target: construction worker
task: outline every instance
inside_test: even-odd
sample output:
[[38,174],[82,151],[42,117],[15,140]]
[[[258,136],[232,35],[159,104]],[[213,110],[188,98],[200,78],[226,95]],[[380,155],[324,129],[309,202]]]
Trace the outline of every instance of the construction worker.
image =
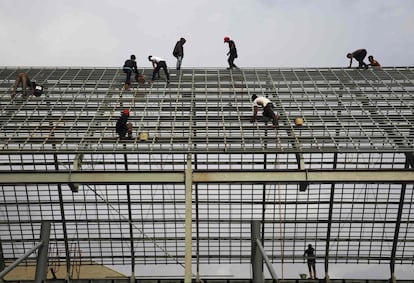
[[274,112],[272,103],[268,98],[264,97],[258,97],[257,95],[253,94],[251,98],[253,105],[253,115],[250,121],[254,123],[257,119],[258,105],[262,106],[263,110],[263,111],[262,115],[271,119],[274,126],[277,127],[278,125],[279,116]]
[[126,60],[123,67],[123,72],[126,73],[126,78],[125,82],[124,87],[125,90],[129,90],[131,83],[131,75],[133,71],[136,75],[138,75],[138,71],[137,66],[136,59],[135,55],[131,55],[130,58],[131,59]]
[[128,109],[124,109],[121,113],[121,115],[118,119],[116,125],[116,132],[119,136],[120,139],[124,139],[126,138],[131,139],[132,137],[132,123],[128,122],[128,119],[130,115],[130,111]]
[[239,58],[238,57],[236,46],[233,40],[230,40],[230,38],[226,36],[225,38],[224,36],[224,43],[228,43],[229,48],[229,52],[226,54],[230,57],[228,57],[228,62],[229,66],[227,69],[239,68],[234,64],[234,62],[235,58]]
[[315,256],[315,251],[311,244],[309,244],[307,249],[305,250],[304,255],[307,259],[307,263],[309,272],[309,279],[316,279],[316,271],[315,267],[316,263]]
[[370,63],[367,65],[374,67],[381,67],[380,63],[376,60],[374,58],[371,54],[369,57],[368,55],[368,59]]
[[[22,94],[24,98],[28,95],[33,95],[32,94],[38,97],[39,96],[43,93],[43,86],[39,85],[34,82],[31,82],[28,76],[25,72],[20,72],[22,73],[19,73],[15,81],[13,88],[13,92],[11,96],[12,100],[16,95],[16,92],[19,85],[21,84],[22,86]],[[29,89],[29,94],[27,92],[27,86]]]
[[180,38],[180,39],[176,44],[173,51],[173,56],[177,58],[176,69],[176,70],[180,70],[182,62],[184,55],[184,50],[183,46],[186,42],[186,39],[182,38]]
[[168,68],[165,60],[159,57],[158,57],[150,55],[149,54],[148,59],[151,63],[152,61],[153,70],[152,78],[151,81],[152,84],[155,79],[155,77],[157,74],[159,79],[159,71],[162,67],[167,78],[167,84],[169,84],[170,80],[169,74],[168,72]]
[[363,61],[367,54],[367,51],[364,49],[359,49],[355,51],[347,54],[347,58],[351,59],[350,60],[349,67],[347,68],[351,68],[352,64],[353,58],[358,61],[359,65],[358,68],[362,68],[362,67],[366,69],[368,68],[368,65]]

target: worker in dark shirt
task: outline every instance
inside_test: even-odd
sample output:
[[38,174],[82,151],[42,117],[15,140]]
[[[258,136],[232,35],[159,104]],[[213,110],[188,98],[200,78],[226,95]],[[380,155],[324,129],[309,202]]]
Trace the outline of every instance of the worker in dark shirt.
[[236,46],[233,40],[230,40],[230,38],[226,36],[225,38],[224,36],[224,43],[228,43],[229,48],[229,52],[226,54],[230,57],[228,57],[228,62],[229,66],[227,69],[239,68],[234,64],[234,62],[235,58],[239,58],[238,57]]
[[315,251],[311,244],[309,244],[307,249],[305,250],[304,255],[305,256],[307,257],[307,262],[310,278],[311,279],[316,279],[316,275],[315,264],[316,263],[315,256]]
[[368,68],[368,65],[363,61],[367,54],[367,51],[364,49],[359,49],[351,53],[348,53],[346,57],[350,59],[349,67],[347,68],[351,68],[353,59],[354,57],[357,62],[358,60],[359,65],[358,68],[362,68],[362,67],[366,69]]
[[130,111],[127,109],[126,109],[121,112],[121,116],[118,119],[116,125],[116,132],[119,136],[120,139],[124,139],[126,138],[131,139],[132,137],[132,123],[128,122],[128,119],[130,115]]
[[182,62],[184,55],[184,50],[183,46],[186,42],[186,39],[182,38],[180,38],[180,39],[176,44],[173,51],[173,56],[177,58],[176,69],[176,70],[180,70]]
[[136,58],[135,55],[131,55],[130,58],[131,59],[126,60],[123,67],[123,72],[126,73],[126,78],[125,82],[124,87],[125,90],[129,90],[131,83],[131,75],[133,71],[136,75],[138,75],[138,71],[136,61],[135,62]]

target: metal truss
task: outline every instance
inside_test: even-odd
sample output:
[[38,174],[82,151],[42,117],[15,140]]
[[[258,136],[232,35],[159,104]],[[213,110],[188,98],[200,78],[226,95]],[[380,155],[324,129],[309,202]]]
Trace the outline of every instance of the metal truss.
[[[0,68],[0,215],[0,238],[5,259],[15,259],[34,244],[42,220],[52,221],[50,261],[67,259],[106,264],[183,264],[185,253],[185,202],[186,164],[191,156],[193,255],[201,263],[250,263],[250,222],[258,219],[262,224],[262,244],[271,261],[290,263],[303,262],[303,252],[309,242],[316,248],[318,262],[324,262],[326,272],[330,263],[390,263],[392,273],[395,264],[414,264],[413,187],[414,145],[414,67],[396,67],[367,70],[324,68],[285,69],[244,69],[232,72],[216,69],[185,69],[178,73],[172,71],[169,87],[161,80],[152,84],[136,85],[129,91],[121,90],[124,75],[121,70],[110,68],[25,68],[30,78],[45,86],[44,96],[10,99],[12,85],[19,70],[15,68]],[[278,129],[264,122],[250,123],[252,94],[268,96],[281,116]],[[134,124],[134,137],[130,140],[117,140],[114,129],[116,120],[123,108],[131,109],[130,121]],[[304,118],[303,127],[293,124],[296,117]],[[140,132],[148,132],[148,139],[140,139]],[[142,73],[149,78],[151,70],[143,69]]]

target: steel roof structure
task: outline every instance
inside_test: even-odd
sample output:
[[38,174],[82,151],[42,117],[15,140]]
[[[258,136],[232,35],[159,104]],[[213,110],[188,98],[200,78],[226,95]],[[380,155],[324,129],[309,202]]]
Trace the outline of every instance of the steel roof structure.
[[[44,220],[52,223],[49,248],[49,261],[88,262],[117,265],[159,264],[212,263],[249,263],[251,255],[251,220],[258,220],[262,225],[261,241],[271,261],[288,263],[303,262],[303,251],[309,242],[317,250],[317,261],[324,264],[327,273],[330,263],[376,263],[390,265],[392,275],[396,264],[413,265],[414,235],[414,154],[414,67],[390,67],[366,70],[331,68],[257,69],[226,70],[218,69],[185,69],[180,72],[171,71],[171,84],[167,86],[162,78],[152,84],[134,85],[130,92],[122,89],[124,74],[116,68],[46,68],[24,68],[29,77],[46,87],[42,97],[10,98],[13,83],[21,68],[0,68],[0,237],[5,261],[14,260],[34,245]],[[266,96],[272,101],[281,118],[277,129],[265,121],[250,123],[252,94]],[[118,140],[114,128],[121,109],[130,109],[135,134],[131,140]],[[295,126],[295,117],[304,118],[304,126]],[[142,69],[142,73],[148,78],[152,70]]]

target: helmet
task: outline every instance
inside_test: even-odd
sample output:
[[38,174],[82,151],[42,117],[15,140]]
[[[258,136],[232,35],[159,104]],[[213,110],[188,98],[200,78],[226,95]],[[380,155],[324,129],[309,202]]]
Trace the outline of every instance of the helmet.
[[129,116],[130,115],[130,111],[127,109],[125,109],[120,113],[126,116]]
[[224,38],[224,42],[227,42],[231,39],[227,36],[225,37]]
[[294,123],[295,121],[295,125],[298,126],[302,126],[304,122],[303,118],[299,117],[296,117]]

